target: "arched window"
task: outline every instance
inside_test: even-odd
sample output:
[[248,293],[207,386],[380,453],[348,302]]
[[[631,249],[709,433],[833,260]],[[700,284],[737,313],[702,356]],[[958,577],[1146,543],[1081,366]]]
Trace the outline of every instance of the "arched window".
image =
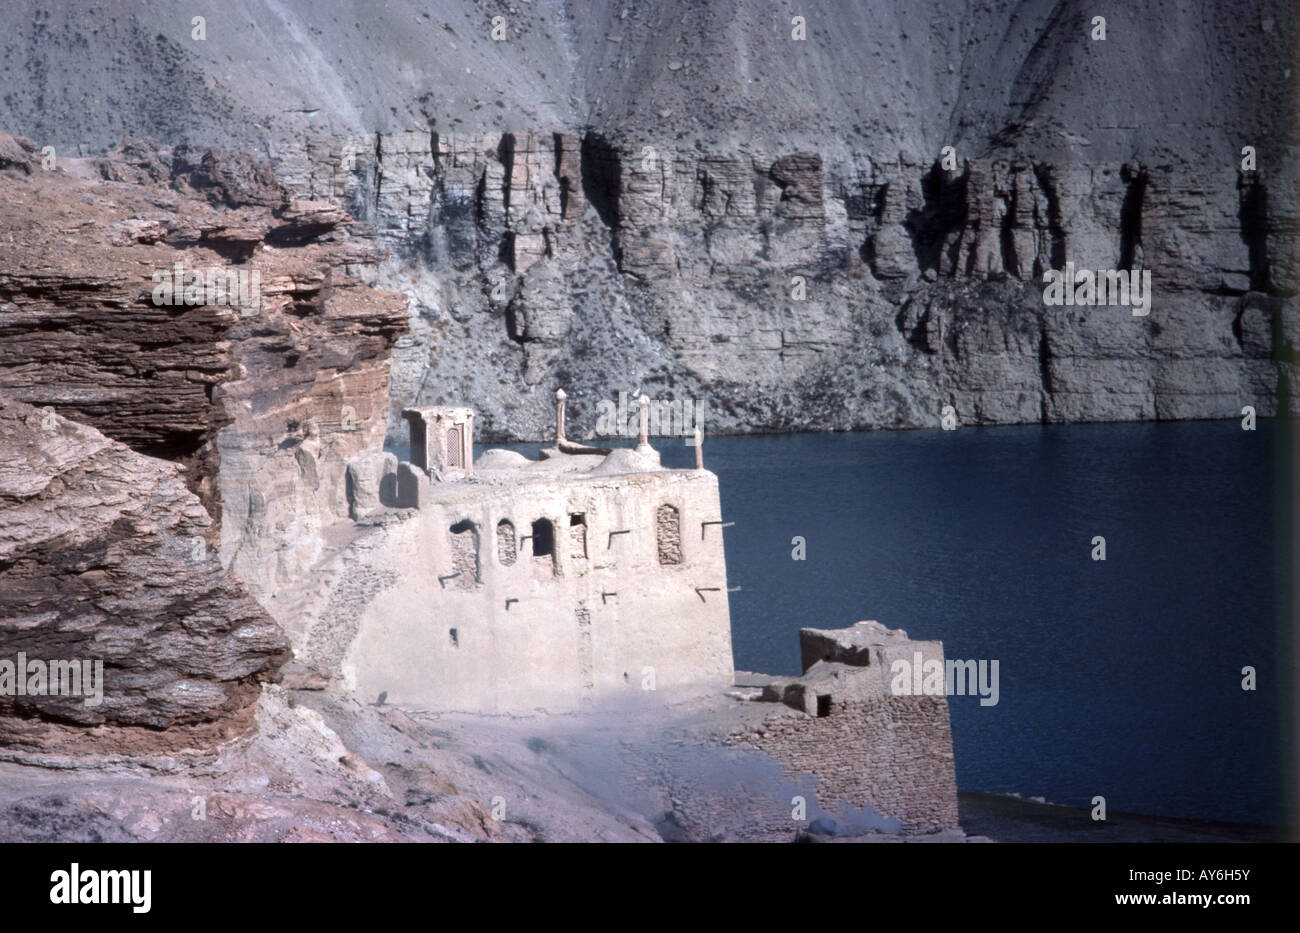
[[498,562],[504,566],[512,566],[517,560],[517,550],[516,535],[514,525],[507,519],[503,519],[497,524],[496,535],[496,542]]
[[553,577],[556,571],[555,556],[555,535],[553,523],[548,519],[543,518],[533,521],[531,539],[534,571],[536,576],[543,579]]
[[459,575],[452,580],[458,588],[468,588],[480,583],[479,546],[479,533],[477,527],[467,519],[453,524],[450,529],[452,552],[452,572]]
[[680,515],[676,507],[664,503],[658,508],[656,517],[658,559],[661,565],[676,565],[682,563]]
[[586,560],[587,556],[587,531],[585,513],[571,513],[569,522],[570,544],[570,556],[574,559]]

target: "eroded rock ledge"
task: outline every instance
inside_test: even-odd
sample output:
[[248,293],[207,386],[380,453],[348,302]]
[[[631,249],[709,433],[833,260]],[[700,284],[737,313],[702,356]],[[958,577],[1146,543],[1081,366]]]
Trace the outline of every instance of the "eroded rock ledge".
[[[131,140],[103,159],[62,159],[53,171],[42,170],[34,142],[4,136],[0,169],[0,337],[5,347],[0,393],[88,424],[135,450],[174,462],[213,519],[206,541],[263,598],[315,559],[320,528],[344,512],[342,463],[364,450],[380,447],[384,436],[390,349],[406,327],[406,297],[366,287],[384,253],[364,234],[353,235],[348,213],[331,205],[295,200],[265,166],[248,158]],[[257,286],[253,304],[155,304],[155,290],[179,268],[185,273],[218,271],[243,273]]]
[[[341,204],[371,224],[401,260],[384,268],[384,278],[413,296],[412,336],[394,355],[392,431],[404,431],[396,415],[404,406],[441,404],[448,385],[479,412],[486,439],[541,437],[556,376],[570,391],[573,424],[593,424],[595,405],[623,390],[707,402],[709,432],[937,427],[946,404],[965,425],[1234,417],[1248,403],[1267,416],[1295,413],[1285,386],[1296,378],[1296,177],[1287,163],[1192,165],[1175,156],[1092,162],[1016,143],[942,162],[915,149],[843,149],[758,139],[735,147],[673,144],[662,134],[634,138],[565,132],[446,133],[414,130],[294,141],[277,153],[277,167],[297,192]],[[1150,271],[1155,295],[1146,317],[1119,306],[1045,306],[1043,274],[1075,268]]]
[[[0,743],[41,751],[109,749],[123,755],[208,745],[248,729],[261,688],[289,658],[289,643],[266,606],[280,584],[301,574],[321,546],[321,529],[346,510],[343,467],[348,457],[383,444],[390,347],[405,328],[405,298],[362,284],[384,254],[366,237],[349,233],[350,217],[333,206],[296,201],[263,163],[217,152],[130,141],[103,159],[61,159],[53,170],[43,168],[35,143],[0,133],[0,463],[0,657],[102,660],[103,702],[65,696],[0,696]],[[210,285],[192,304],[179,287],[172,302],[159,303],[159,283],[199,273]],[[213,295],[210,282],[233,271],[244,277],[232,296]]]
[[205,543],[212,519],[185,485],[177,465],[137,453],[92,428],[0,396],[0,603],[0,660],[13,662],[20,654],[43,665],[54,660],[103,662],[96,697],[83,695],[18,695],[0,691],[0,746],[83,752],[109,748],[120,754],[168,749],[218,740],[248,726],[264,680],[272,678],[290,655],[287,638],[271,618],[226,571]]

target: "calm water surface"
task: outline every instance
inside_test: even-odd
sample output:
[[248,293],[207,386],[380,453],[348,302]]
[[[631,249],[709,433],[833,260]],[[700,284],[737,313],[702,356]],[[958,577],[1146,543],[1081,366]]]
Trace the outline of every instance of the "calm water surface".
[[[1228,422],[1005,427],[935,431],[714,438],[705,441],[705,465],[719,475],[724,518],[737,524],[725,531],[732,615],[735,662],[739,669],[785,674],[799,673],[798,628],[838,627],[871,618],[921,639],[942,639],[947,658],[1000,660],[1000,701],[982,708],[976,696],[950,698],[958,783],[963,790],[1011,792],[1084,807],[1099,793],[1113,811],[1257,822],[1278,820],[1284,756],[1278,677],[1287,627],[1280,504],[1277,500],[1279,425],[1264,421],[1254,433]],[[657,439],[666,466],[690,466],[693,452],[678,439]],[[1241,669],[1256,667],[1259,690],[1243,692]],[[806,561],[792,560],[792,537],[806,539]],[[1106,561],[1092,560],[1092,538],[1106,538]]]
[[[1254,433],[1226,422],[1032,426],[901,432],[720,437],[705,440],[705,464],[719,476],[726,540],[731,603],[734,659],[737,669],[779,674],[799,674],[798,630],[802,627],[840,627],[871,618],[921,639],[942,640],[947,658],[999,660],[999,703],[982,708],[976,695],[949,698],[959,788],[1019,794],[1082,807],[1101,794],[1111,811],[1263,823],[1280,823],[1284,764],[1289,759],[1279,659],[1287,656],[1284,502],[1277,493],[1291,482],[1280,460],[1281,426],[1262,420]],[[694,451],[679,439],[657,438],[665,467],[692,467]],[[1254,666],[1259,689],[1243,692],[1241,670]],[[1105,537],[1106,561],[1092,560],[1093,537]],[[806,560],[792,560],[794,536],[806,541]],[[537,456],[535,445],[504,445]]]

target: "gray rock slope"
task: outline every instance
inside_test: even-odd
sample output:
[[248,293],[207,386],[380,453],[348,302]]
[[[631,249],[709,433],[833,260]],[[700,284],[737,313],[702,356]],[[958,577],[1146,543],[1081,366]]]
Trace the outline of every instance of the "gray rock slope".
[[[1296,337],[1295,16],[1290,3],[1158,2],[1104,9],[1076,2],[687,2],[227,2],[208,9],[199,40],[191,11],[163,2],[67,4],[9,0],[0,16],[0,126],[70,154],[99,152],[135,136],[245,150],[267,158],[301,196],[336,199],[377,230],[392,252],[379,283],[410,295],[411,332],[394,353],[392,405],[462,403],[478,407],[485,438],[538,438],[548,429],[553,389],[568,389],[570,435],[594,434],[598,403],[623,391],[705,402],[706,431],[830,430],[938,425],[946,405],[961,423],[1232,417],[1251,404],[1262,416],[1290,409]],[[1042,273],[1066,267],[1150,271],[1151,313],[1135,317],[1127,306],[1046,307]]]

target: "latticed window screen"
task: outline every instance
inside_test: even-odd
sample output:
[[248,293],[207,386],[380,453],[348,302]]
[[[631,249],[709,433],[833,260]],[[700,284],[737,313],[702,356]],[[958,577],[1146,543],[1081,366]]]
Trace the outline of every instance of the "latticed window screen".
[[447,429],[445,450],[446,454],[446,460],[448,467],[464,468],[463,456],[462,426],[454,425]]

